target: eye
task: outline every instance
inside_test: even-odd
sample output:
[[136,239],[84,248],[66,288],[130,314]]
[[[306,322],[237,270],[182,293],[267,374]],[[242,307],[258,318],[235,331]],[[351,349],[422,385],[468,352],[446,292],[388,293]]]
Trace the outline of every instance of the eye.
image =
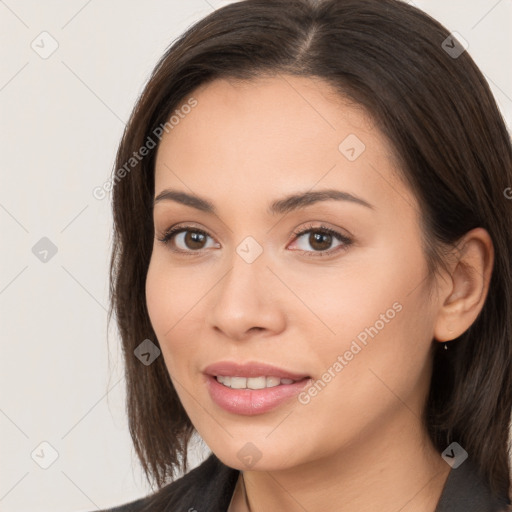
[[[330,255],[341,250],[346,250],[353,242],[350,238],[332,229],[322,225],[318,226],[309,225],[304,229],[294,232],[294,234],[299,242],[299,248],[306,256],[323,256]],[[337,241],[338,243],[333,249],[332,244]],[[311,251],[308,246],[312,248]]]
[[175,226],[164,233],[162,237],[158,237],[158,240],[167,245],[176,246],[179,248],[171,247],[171,250],[182,253],[189,254],[205,249],[213,247],[221,247],[218,243],[214,242],[211,246],[206,245],[208,239],[214,240],[205,231],[191,226]]
[[[299,242],[299,250],[304,254],[308,256],[326,256],[346,249],[354,242],[350,238],[324,225],[317,226],[309,225],[304,229],[293,232],[296,238]],[[206,232],[200,229],[190,225],[186,226],[174,226],[166,231],[162,236],[156,238],[162,243],[169,246],[173,252],[189,255],[199,254],[202,250],[214,247],[218,249],[221,245],[213,241],[212,237]],[[338,243],[333,249],[332,244],[337,241]],[[208,245],[209,238],[212,243]],[[313,249],[309,249],[308,244]]]

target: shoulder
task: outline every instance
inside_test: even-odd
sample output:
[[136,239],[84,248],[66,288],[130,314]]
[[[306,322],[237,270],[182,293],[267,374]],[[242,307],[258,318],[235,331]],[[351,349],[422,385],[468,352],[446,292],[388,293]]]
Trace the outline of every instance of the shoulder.
[[489,488],[479,473],[477,465],[469,458],[456,468],[452,468],[448,476],[435,512],[505,512],[510,510],[509,506],[510,502],[509,498],[504,496],[501,497],[493,496]]
[[101,512],[155,512],[171,510],[181,510],[185,512],[199,511],[204,512],[218,512],[228,508],[240,472],[224,464],[212,453],[204,462],[177,480],[163,487],[152,495],[112,508],[102,510]]

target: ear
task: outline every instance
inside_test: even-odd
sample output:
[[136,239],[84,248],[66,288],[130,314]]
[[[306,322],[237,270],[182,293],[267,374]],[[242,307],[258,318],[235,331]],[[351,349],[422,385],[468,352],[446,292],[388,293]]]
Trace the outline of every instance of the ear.
[[460,336],[473,324],[483,307],[488,292],[494,261],[494,248],[490,236],[486,230],[479,227],[470,231],[463,236],[457,245],[455,262],[450,266],[450,274],[439,296],[441,301],[434,329],[434,339],[442,342],[451,340]]

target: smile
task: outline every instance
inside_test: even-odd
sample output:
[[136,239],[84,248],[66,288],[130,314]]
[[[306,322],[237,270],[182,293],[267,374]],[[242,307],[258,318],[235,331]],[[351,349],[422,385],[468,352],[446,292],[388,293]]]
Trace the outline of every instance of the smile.
[[285,385],[294,384],[295,380],[287,378],[281,378],[273,376],[269,376],[249,377],[251,378],[236,376],[225,376],[219,375],[215,377],[217,381],[227,387],[234,389],[252,389],[254,390],[275,387],[281,385]]

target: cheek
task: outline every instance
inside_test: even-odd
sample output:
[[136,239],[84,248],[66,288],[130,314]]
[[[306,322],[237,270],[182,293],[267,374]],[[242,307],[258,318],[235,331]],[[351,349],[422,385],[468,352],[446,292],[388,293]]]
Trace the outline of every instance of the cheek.
[[200,302],[207,290],[205,280],[199,278],[193,271],[180,268],[174,268],[170,266],[165,256],[157,251],[151,259],[146,279],[146,300],[149,317],[154,331],[159,342],[166,365],[171,375],[178,375],[183,372],[186,367],[185,362],[190,360],[190,354],[198,349],[194,345],[199,342],[200,337],[196,331],[201,324],[200,311]]
[[[341,415],[353,418],[359,416],[353,427],[379,417],[387,411],[398,411],[406,405],[420,416],[421,402],[428,386],[430,375],[431,321],[429,311],[426,311],[424,299],[420,294],[408,296],[404,293],[387,309],[388,300],[381,301],[382,307],[371,309],[373,315],[365,315],[364,323],[358,325],[351,322],[348,316],[346,318],[351,334],[329,351],[325,350],[323,359],[326,370],[336,375],[320,394],[325,394],[323,405],[318,400],[318,415],[323,410],[336,411]],[[321,380],[330,379],[329,375],[323,374]]]
[[[367,334],[365,344],[357,336],[349,336],[327,345],[320,345],[314,350],[321,360],[320,371],[315,377],[313,385],[299,399],[299,404],[294,411],[295,420],[304,424],[317,423],[326,434],[327,441],[320,446],[315,446],[315,452],[323,449],[326,453],[331,450],[333,442],[341,445],[351,439],[382,429],[384,424],[397,414],[410,415],[412,410],[419,417],[421,413],[422,401],[428,387],[429,377],[428,343],[420,342],[421,333],[415,320],[416,305],[403,300],[401,309],[381,330],[373,331],[374,321],[366,326],[368,330],[353,326],[352,331]],[[287,443],[286,435],[278,429],[273,434],[278,442]]]
[[153,256],[150,262],[146,279],[146,284],[145,288],[147,308],[151,323],[157,336],[162,332],[166,316],[164,312],[172,309],[172,300],[170,300],[169,295],[165,293],[168,283],[163,273],[159,271],[159,265]]
[[152,257],[149,267],[146,279],[146,300],[149,317],[154,331],[161,347],[162,353],[168,369],[172,374],[172,361],[170,354],[172,347],[169,341],[173,339],[180,319],[185,315],[186,311],[182,311],[185,303],[183,295],[185,288],[180,292],[177,291],[177,284],[171,272],[165,271],[165,266],[161,260],[157,257]]
[[189,270],[171,267],[162,251],[153,252],[146,279],[146,300],[150,319],[156,334],[163,337],[162,341],[169,336],[178,324],[201,298],[201,289],[194,285],[201,283],[195,283],[194,273]]
[[318,292],[318,304],[323,303],[322,318],[334,333],[326,333],[323,343],[317,343],[313,349],[320,362],[320,373],[315,376],[322,381],[318,387],[324,397],[334,408],[342,406],[357,409],[362,403],[379,404],[395,400],[393,392],[402,397],[406,397],[417,391],[428,380],[429,356],[432,340],[433,314],[429,307],[428,294],[422,281],[427,272],[419,249],[404,262],[395,254],[381,253],[381,258],[366,262],[359,270],[349,274],[345,273],[342,280],[329,286],[330,300],[325,303]]

